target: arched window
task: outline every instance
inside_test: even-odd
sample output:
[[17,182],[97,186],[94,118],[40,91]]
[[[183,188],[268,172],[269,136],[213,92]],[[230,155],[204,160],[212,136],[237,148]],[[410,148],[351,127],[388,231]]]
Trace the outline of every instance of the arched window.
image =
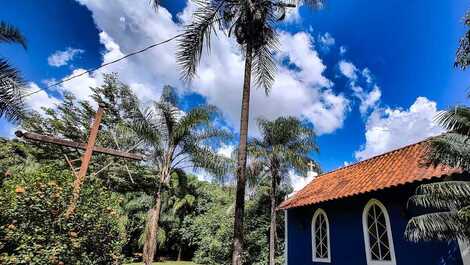
[[365,246],[367,261],[367,265],[395,265],[396,263],[389,216],[386,209],[382,203],[375,199],[371,199],[366,205],[363,212],[363,225]]
[[329,222],[326,214],[324,210],[318,209],[313,216],[311,229],[312,235],[312,260],[315,262],[330,262],[331,260],[330,242],[329,235]]

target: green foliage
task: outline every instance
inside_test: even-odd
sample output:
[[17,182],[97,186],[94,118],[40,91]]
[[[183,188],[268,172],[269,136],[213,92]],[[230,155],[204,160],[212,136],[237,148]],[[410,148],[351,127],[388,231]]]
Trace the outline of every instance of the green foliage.
[[28,173],[11,175],[4,183],[0,190],[0,263],[5,264],[120,264],[121,258],[121,249],[126,237],[123,216],[119,207],[120,197],[104,189],[100,180],[92,179],[85,183],[77,214],[68,220],[64,219],[62,215],[65,210],[71,194],[71,183],[74,179],[69,172],[58,169],[53,166],[43,166]]
[[[96,102],[105,106],[105,111],[98,136],[96,145],[119,150],[133,152],[140,152],[138,139],[130,128],[133,112],[138,104],[137,98],[128,86],[120,82],[116,74],[106,74],[102,85],[91,89],[92,93],[91,98]],[[35,112],[31,112],[23,120],[21,126],[25,130],[43,134],[52,135],[79,142],[86,142],[91,123],[96,111],[96,106],[91,102],[86,100],[78,101],[73,94],[64,94],[64,100],[54,109],[45,109],[45,115]],[[134,162],[108,155],[94,153],[92,162],[89,169],[90,172],[100,172],[97,176],[101,178],[109,190],[129,191],[151,189],[146,169]],[[30,142],[42,154],[42,158],[50,160],[55,159],[59,161],[64,161],[64,154],[68,155],[71,160],[80,158],[80,154],[72,149],[59,147],[55,145]],[[140,182],[138,187],[136,182]]]
[[[181,228],[180,228],[182,236],[187,240],[189,246],[195,249],[193,260],[199,264],[218,265],[231,263],[231,258],[233,230],[234,190],[232,187],[221,187],[216,184],[212,184],[204,182],[199,182],[195,205],[195,211],[185,217]],[[269,193],[270,189],[267,183],[259,184],[257,191],[253,197],[247,201],[246,209],[245,234],[245,241],[246,246],[244,256],[245,264],[252,264],[263,265],[267,264],[268,258],[269,227],[270,225],[270,197]],[[279,238],[276,248],[277,258],[278,256],[277,264],[282,264],[283,238],[284,234],[283,225],[283,218],[278,218],[278,226]],[[278,200],[284,197],[289,189],[283,185],[278,195]]]

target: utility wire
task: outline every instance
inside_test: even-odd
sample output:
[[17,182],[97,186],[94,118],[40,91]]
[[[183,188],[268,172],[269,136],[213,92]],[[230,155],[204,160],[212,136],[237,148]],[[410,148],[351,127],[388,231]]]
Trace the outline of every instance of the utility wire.
[[[106,63],[94,68],[92,68],[81,73],[67,78],[55,83],[51,84],[46,87],[46,89],[62,84],[71,80],[92,72],[93,72],[99,69],[118,62],[127,58],[141,53],[151,49],[157,46],[162,45],[171,41],[183,35],[184,34],[178,34],[166,40],[156,43],[153,44],[142,49],[128,54],[122,57]],[[30,96],[34,94],[38,93],[44,89],[39,89],[37,90],[23,95],[23,98]]]

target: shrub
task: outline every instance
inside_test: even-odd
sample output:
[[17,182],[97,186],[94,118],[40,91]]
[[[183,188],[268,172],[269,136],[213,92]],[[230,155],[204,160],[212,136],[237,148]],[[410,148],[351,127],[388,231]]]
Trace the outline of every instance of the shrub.
[[50,166],[44,166],[34,170],[24,170],[22,174],[14,174],[8,178],[0,188],[0,264],[121,264],[121,250],[125,240],[124,219],[119,209],[120,199],[114,194],[104,189],[102,183],[96,179],[88,179],[83,187],[79,204],[75,215],[67,220],[63,216],[70,197],[73,178],[69,171],[57,170]]

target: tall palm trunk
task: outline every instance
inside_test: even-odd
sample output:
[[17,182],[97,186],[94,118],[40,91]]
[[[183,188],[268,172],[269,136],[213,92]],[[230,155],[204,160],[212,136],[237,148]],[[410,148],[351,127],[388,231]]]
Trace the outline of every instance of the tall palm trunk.
[[272,179],[270,196],[271,204],[271,217],[270,230],[269,251],[269,265],[275,265],[275,257],[276,235],[277,222],[276,217],[276,207],[277,181],[278,183],[277,178],[278,179],[276,171],[274,171],[272,175]]
[[252,61],[253,57],[252,52],[252,47],[249,42],[246,49],[245,64],[244,80],[241,111],[240,134],[237,168],[237,177],[236,198],[235,207],[234,230],[233,250],[232,257],[232,265],[242,265],[243,242],[244,226],[244,213],[246,178],[245,174],[247,153],[247,140],[249,116],[250,90],[251,86],[251,77]]
[[157,246],[156,244],[157,240],[157,235],[159,227],[159,222],[161,207],[161,188],[159,188],[156,194],[155,199],[155,206],[148,211],[146,229],[147,233],[145,239],[143,253],[143,259],[145,265],[151,265],[153,261],[155,254]]
[[159,228],[159,221],[161,213],[162,195],[163,186],[164,187],[168,186],[170,179],[171,165],[171,161],[175,147],[173,145],[169,151],[164,157],[163,165],[160,174],[160,185],[156,193],[155,198],[155,206],[148,211],[146,227],[147,234],[144,242],[143,257],[145,265],[151,265],[156,252],[157,246],[157,236]]

